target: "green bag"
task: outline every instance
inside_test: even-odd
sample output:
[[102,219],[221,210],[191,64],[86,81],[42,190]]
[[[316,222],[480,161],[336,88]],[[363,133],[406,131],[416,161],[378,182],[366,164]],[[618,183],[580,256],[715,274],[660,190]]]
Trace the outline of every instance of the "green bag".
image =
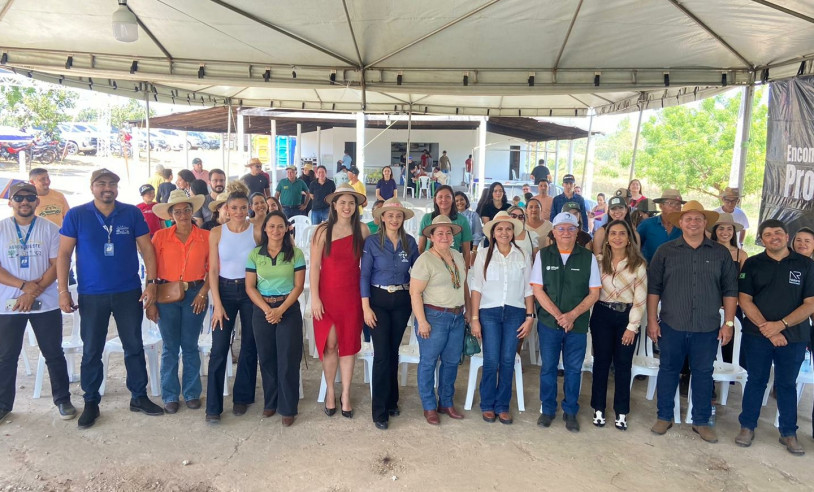
[[472,356],[481,352],[481,349],[478,340],[471,332],[470,326],[467,323],[465,326],[465,331],[463,353],[464,356],[472,357]]

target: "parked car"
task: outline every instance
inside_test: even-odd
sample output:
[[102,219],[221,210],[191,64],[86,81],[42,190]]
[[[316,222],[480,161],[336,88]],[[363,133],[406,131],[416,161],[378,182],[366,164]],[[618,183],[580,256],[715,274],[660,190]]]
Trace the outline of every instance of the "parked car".
[[87,155],[95,155],[97,150],[98,134],[96,128],[89,124],[85,123],[60,123],[56,126],[59,131],[59,138],[67,148],[67,153],[73,155],[81,152]]
[[197,137],[200,142],[200,148],[204,150],[210,150],[219,149],[221,145],[220,137],[215,134],[209,134],[202,132],[188,132],[188,135]]
[[186,144],[186,148],[194,150],[200,148],[201,144],[200,140],[198,138],[188,134],[186,140],[182,132],[170,129],[156,129],[166,141],[172,150],[182,150]]

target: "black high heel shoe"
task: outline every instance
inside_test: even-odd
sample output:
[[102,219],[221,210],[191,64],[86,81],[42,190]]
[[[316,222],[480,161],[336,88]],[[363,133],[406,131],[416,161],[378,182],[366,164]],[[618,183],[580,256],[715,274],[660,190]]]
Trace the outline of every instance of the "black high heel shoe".
[[[353,410],[347,411],[346,411],[343,409],[341,409],[341,413],[343,417],[350,419],[353,417]],[[342,398],[340,396],[340,407],[343,406],[342,402]]]
[[336,406],[333,408],[328,409],[327,404],[326,402],[324,408],[324,412],[327,416],[331,417],[334,415],[335,415],[337,409]]

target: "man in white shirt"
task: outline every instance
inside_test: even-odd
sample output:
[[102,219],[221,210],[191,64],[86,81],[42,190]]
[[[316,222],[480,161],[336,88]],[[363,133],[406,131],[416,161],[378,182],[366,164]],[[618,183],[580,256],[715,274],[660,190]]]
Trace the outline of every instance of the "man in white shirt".
[[738,243],[742,245],[746,235],[746,231],[749,227],[749,222],[747,217],[743,210],[738,206],[741,200],[741,196],[738,188],[726,187],[719,198],[720,198],[722,206],[714,210],[717,212],[731,213],[736,223],[740,224],[743,228],[738,234]]
[[0,421],[12,410],[15,397],[17,363],[22,347],[27,323],[31,324],[40,349],[48,367],[53,398],[60,417],[65,420],[74,418],[77,412],[71,403],[66,362],[62,348],[62,319],[59,308],[56,281],[56,261],[59,244],[59,228],[51,222],[35,215],[39,200],[35,186],[29,183],[18,183],[10,188],[9,206],[13,209],[13,216],[0,221],[0,239],[5,254],[0,255],[0,346]]

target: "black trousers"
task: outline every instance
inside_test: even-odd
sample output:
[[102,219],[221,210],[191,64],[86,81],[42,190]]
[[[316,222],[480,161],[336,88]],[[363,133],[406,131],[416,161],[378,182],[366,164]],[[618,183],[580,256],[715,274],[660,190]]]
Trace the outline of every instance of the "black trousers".
[[374,351],[374,357],[372,373],[372,417],[374,422],[385,422],[389,420],[388,411],[396,408],[399,400],[398,371],[399,348],[412,310],[409,292],[405,290],[390,293],[382,289],[371,287],[370,305],[377,319],[376,327],[370,330]]
[[608,380],[610,367],[613,363],[615,384],[614,395],[614,414],[628,414],[630,410],[630,386],[632,359],[635,351],[636,343],[626,346],[621,343],[622,336],[626,330],[629,319],[629,308],[623,312],[618,312],[598,303],[594,305],[590,321],[590,326],[594,359],[591,407],[604,413],[606,406]]
[[[275,410],[283,416],[295,416],[298,412],[299,390],[299,370],[303,352],[302,317],[298,301],[286,310],[279,323],[273,324],[266,321],[264,312],[258,307],[254,306],[252,324],[260,367],[264,397],[264,410]],[[269,306],[276,307],[283,303],[277,303]]]
[[0,315],[0,410],[12,410],[16,394],[16,380],[18,361],[23,345],[25,329],[29,320],[32,327],[49,372],[53,401],[57,404],[70,401],[69,385],[67,366],[62,347],[62,321],[60,311],[56,309],[48,312],[29,314],[24,313],[18,314]]

